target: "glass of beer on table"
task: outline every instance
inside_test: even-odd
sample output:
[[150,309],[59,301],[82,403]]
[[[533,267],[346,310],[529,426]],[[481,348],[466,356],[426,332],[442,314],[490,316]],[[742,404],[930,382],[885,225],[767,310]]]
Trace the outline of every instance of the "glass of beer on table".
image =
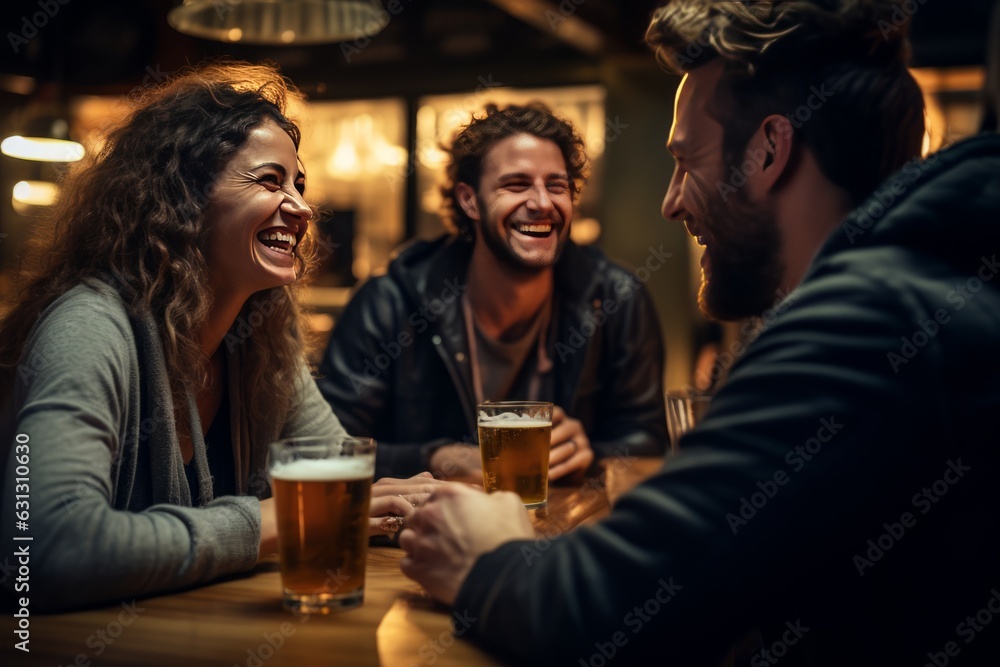
[[545,507],[547,499],[549,455],[551,443],[552,415],[553,404],[548,402],[511,401],[481,403],[477,406],[479,441],[482,463],[484,489],[488,492],[503,490],[517,492],[528,509]]
[[375,459],[375,443],[372,438],[342,437],[305,437],[280,440],[270,445],[270,474],[277,515],[279,554],[284,608],[299,613],[326,613],[361,606],[364,597],[365,565],[368,541],[368,518]]
[[708,409],[712,398],[711,394],[690,388],[667,391],[665,395],[668,432],[670,446],[667,455],[678,452],[678,444],[681,437],[701,422]]

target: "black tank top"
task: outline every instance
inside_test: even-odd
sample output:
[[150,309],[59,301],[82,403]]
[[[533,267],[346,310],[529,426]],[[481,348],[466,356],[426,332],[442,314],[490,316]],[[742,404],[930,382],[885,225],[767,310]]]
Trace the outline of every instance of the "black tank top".
[[[206,453],[209,471],[212,477],[213,498],[236,494],[236,485],[230,426],[228,391],[224,393],[222,401],[215,417],[205,436]],[[201,505],[197,473],[192,459],[191,463],[185,464],[184,468],[191,494],[193,507]]]

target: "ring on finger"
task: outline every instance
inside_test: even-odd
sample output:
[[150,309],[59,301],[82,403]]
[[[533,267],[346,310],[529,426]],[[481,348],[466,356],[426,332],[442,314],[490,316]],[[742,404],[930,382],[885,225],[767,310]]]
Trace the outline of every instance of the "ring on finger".
[[383,519],[379,524],[379,528],[382,532],[391,534],[399,532],[403,526],[404,522],[403,517],[390,516]]
[[577,443],[576,443],[574,439],[571,439],[567,442],[573,446],[573,450],[572,451],[571,456],[576,454],[579,448]]

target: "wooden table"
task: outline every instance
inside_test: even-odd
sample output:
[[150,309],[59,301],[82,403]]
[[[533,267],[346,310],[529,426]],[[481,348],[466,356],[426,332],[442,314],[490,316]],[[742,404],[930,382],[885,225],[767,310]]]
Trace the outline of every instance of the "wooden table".
[[[249,574],[185,592],[143,599],[135,603],[76,613],[31,617],[30,654],[14,649],[13,619],[5,614],[0,661],[3,665],[96,665],[113,664],[193,667],[203,665],[262,667],[328,665],[398,667],[504,664],[453,633],[450,610],[431,601],[418,586],[400,573],[398,563],[403,554],[398,548],[372,547],[368,554],[365,601],[361,608],[333,615],[296,616],[282,609],[277,561],[261,563]],[[532,513],[536,531],[551,537],[579,525],[596,521],[610,510],[605,485],[614,498],[660,467],[662,459],[631,459],[605,462],[605,473],[578,486],[555,486],[550,489],[549,507]]]

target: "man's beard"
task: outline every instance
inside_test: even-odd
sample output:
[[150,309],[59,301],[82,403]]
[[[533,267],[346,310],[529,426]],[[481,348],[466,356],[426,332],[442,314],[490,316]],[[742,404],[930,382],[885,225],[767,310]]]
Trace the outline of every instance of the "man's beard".
[[777,298],[784,269],[780,256],[782,239],[773,214],[769,211],[748,201],[743,190],[738,190],[726,203],[719,194],[707,194],[704,199],[705,221],[697,221],[711,233],[706,251],[709,256],[709,266],[703,273],[703,279],[699,295],[699,306],[706,315],[716,320],[731,321],[759,315],[772,306]]
[[[490,251],[502,264],[519,273],[532,275],[554,266],[558,260],[565,246],[566,237],[559,237],[564,231],[562,223],[558,226],[554,225],[551,234],[557,235],[556,251],[552,261],[534,262],[520,256],[512,249],[493,221],[484,220],[478,226],[478,233],[482,235],[483,240]],[[481,210],[485,210],[480,203]]]

